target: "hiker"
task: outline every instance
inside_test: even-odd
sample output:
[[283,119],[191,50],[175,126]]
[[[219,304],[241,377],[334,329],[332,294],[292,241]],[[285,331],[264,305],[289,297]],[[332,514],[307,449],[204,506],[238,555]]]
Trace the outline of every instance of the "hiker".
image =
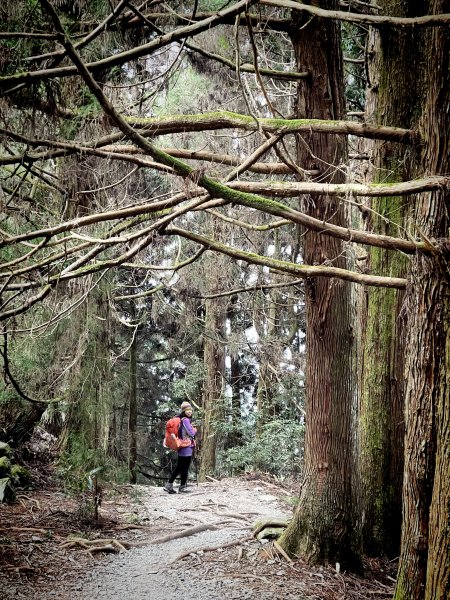
[[192,426],[191,421],[193,410],[189,402],[186,401],[181,404],[181,411],[179,415],[181,422],[179,436],[182,439],[191,439],[191,444],[186,447],[182,447],[177,450],[178,454],[177,463],[170,476],[169,481],[165,484],[164,489],[168,493],[172,494],[176,493],[173,484],[178,475],[180,478],[180,485],[178,491],[179,493],[188,492],[187,485],[188,474],[190,465],[195,448],[195,444],[194,437],[198,430]]

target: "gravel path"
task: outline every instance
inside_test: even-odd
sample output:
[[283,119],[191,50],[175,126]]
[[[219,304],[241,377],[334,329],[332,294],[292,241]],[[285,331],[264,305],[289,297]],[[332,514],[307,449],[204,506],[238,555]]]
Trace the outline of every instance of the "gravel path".
[[[60,590],[56,581],[54,590],[39,595],[40,600],[60,599],[91,600],[169,600],[185,596],[191,600],[208,600],[224,597],[228,600],[300,599],[287,590],[283,593],[285,571],[280,561],[270,560],[271,574],[270,579],[260,572],[254,573],[257,557],[265,543],[252,540],[224,549],[197,554],[193,553],[206,547],[215,547],[249,536],[252,524],[261,517],[285,517],[290,515],[290,510],[283,506],[269,485],[261,482],[232,479],[192,486],[189,494],[168,495],[160,488],[139,486],[139,520],[151,526],[150,535],[139,530],[134,530],[135,542],[143,545],[120,554],[111,555],[94,564],[93,568],[74,581],[66,581]],[[196,526],[207,526],[212,524],[216,527],[190,536],[160,543],[152,544],[155,539]],[[177,560],[184,552],[190,552],[190,556]]]

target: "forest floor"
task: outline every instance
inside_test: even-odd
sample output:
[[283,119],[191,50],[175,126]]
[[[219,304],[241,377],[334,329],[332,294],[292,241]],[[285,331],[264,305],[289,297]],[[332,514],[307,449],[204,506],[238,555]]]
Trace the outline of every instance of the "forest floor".
[[140,485],[113,487],[104,492],[98,522],[86,518],[82,503],[48,480],[37,489],[20,494],[13,505],[0,505],[0,595],[3,600],[21,599],[34,600],[92,600],[96,599],[113,600],[170,600],[184,596],[192,600],[210,600],[221,597],[231,600],[358,600],[391,598],[393,593],[395,564],[366,561],[364,575],[360,577],[331,568],[314,568],[298,559],[291,561],[278,552],[272,541],[254,539],[251,526],[259,519],[291,517],[294,491],[270,478],[255,475],[191,485],[190,493],[169,495],[161,488]]

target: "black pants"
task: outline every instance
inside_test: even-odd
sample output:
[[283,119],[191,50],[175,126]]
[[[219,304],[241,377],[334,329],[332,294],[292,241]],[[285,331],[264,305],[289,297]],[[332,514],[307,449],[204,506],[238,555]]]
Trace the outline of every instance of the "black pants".
[[182,486],[186,485],[188,477],[188,473],[192,457],[193,456],[178,456],[177,463],[169,478],[169,482],[173,483],[178,475],[180,475],[180,483]]

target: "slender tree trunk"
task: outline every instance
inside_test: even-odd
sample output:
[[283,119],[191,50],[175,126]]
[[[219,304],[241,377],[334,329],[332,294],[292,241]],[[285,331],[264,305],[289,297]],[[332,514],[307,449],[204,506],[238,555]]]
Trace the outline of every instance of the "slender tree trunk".
[[[284,336],[279,328],[283,317],[279,291],[272,289],[261,295],[262,309],[260,328],[260,347],[259,372],[257,394],[257,409],[258,413],[257,426],[257,434],[266,423],[268,423],[278,416],[280,412],[280,407],[276,400],[277,370],[278,365],[281,360],[279,349],[280,338]],[[275,231],[273,235],[273,246],[274,256],[281,256],[281,246],[279,232]]]
[[[418,232],[436,246],[436,256],[414,255],[411,266],[411,284],[408,289],[407,304],[411,316],[407,346],[406,430],[405,447],[405,472],[403,492],[403,517],[401,550],[395,600],[443,600],[450,597],[449,528],[450,482],[450,429],[449,425],[450,355],[450,277],[448,265],[449,255],[448,238],[450,223],[450,195],[447,189],[421,195],[416,204],[414,223]],[[446,29],[438,28],[432,31],[431,42],[427,48],[428,90],[420,130],[423,141],[422,165],[425,172],[432,175],[450,172],[450,38]],[[431,13],[442,13],[450,11],[450,1],[437,0],[431,3]]]
[[137,484],[137,355],[138,333],[138,329],[134,332],[134,336],[130,348],[129,383],[129,402],[128,425],[128,450],[129,448],[128,464],[130,476],[130,483]]
[[257,418],[256,433],[258,434],[263,426],[269,422],[276,416],[277,408],[274,404],[274,400],[276,380],[276,367],[278,360],[275,340],[278,330],[279,332],[278,324],[280,316],[280,308],[277,304],[277,294],[275,290],[271,290],[263,295],[262,302],[264,303],[261,324],[259,363],[259,370],[256,399],[257,411]]
[[[312,562],[325,563],[339,563],[346,568],[359,567],[359,559],[355,550],[351,487],[353,466],[352,461],[351,414],[354,399],[353,354],[353,339],[350,286],[346,283],[317,278],[305,282],[307,368],[305,460],[305,476],[298,508],[290,525],[280,540],[285,549],[292,554],[300,554]],[[339,27],[333,22],[314,18],[298,24],[298,34],[293,37],[298,69],[311,72],[311,78],[299,83],[298,118],[311,118],[340,119],[344,112],[343,83]],[[303,169],[318,170],[322,181],[343,181],[338,165],[346,158],[346,149],[343,141],[335,137],[312,134],[298,140],[298,164]],[[310,231],[304,234],[304,261],[308,264],[328,263],[346,268],[345,249],[340,242]],[[311,215],[343,225],[347,224],[343,205],[336,199],[320,197],[306,207]],[[324,8],[337,8],[337,2],[329,1],[319,3]]]
[[228,353],[230,358],[230,379],[229,383],[231,388],[231,403],[230,410],[231,414],[232,432],[227,437],[225,448],[229,448],[241,445],[242,436],[239,428],[242,418],[241,411],[241,391],[242,383],[239,352],[238,354],[239,344],[233,342],[234,335],[236,335],[239,329],[237,319],[239,307],[237,303],[237,296],[231,298],[227,308],[227,316],[229,323]]
[[242,438],[240,431],[238,429],[242,419],[241,410],[241,395],[240,397],[241,382],[239,358],[235,356],[231,356],[230,372],[231,398],[231,419],[233,426],[233,433],[228,438],[227,443],[227,447],[231,447],[240,446]]
[[222,335],[224,323],[224,311],[223,302],[218,299],[205,300],[204,362],[205,374],[202,397],[203,419],[199,476],[199,480],[203,481],[206,476],[214,472],[216,464],[217,424],[224,412],[223,401],[224,355],[224,351]]

